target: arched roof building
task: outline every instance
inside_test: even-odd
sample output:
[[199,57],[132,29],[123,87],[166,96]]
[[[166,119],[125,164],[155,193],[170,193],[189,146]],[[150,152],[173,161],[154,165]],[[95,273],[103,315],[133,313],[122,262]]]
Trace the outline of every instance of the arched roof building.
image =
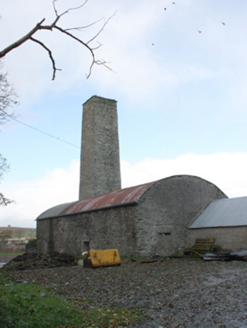
[[44,253],[51,251],[64,252],[77,255],[90,249],[101,249],[118,248],[120,255],[128,255],[132,253],[137,255],[152,256],[157,254],[161,256],[168,256],[178,250],[188,246],[188,225],[203,209],[211,200],[226,198],[228,197],[215,185],[198,177],[185,175],[171,177],[134,187],[118,190],[105,194],[70,203],[59,205],[47,210],[37,218],[37,234],[39,250]]

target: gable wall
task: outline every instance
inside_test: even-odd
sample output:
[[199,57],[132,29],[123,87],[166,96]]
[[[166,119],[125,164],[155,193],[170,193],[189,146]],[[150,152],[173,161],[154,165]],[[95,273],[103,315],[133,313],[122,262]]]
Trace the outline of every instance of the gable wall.
[[140,254],[145,255],[153,255],[168,256],[180,249],[187,247],[188,242],[188,233],[187,226],[191,221],[211,200],[215,199],[226,198],[226,195],[214,185],[205,180],[191,176],[177,176],[165,179],[159,181],[148,190],[142,197],[138,207],[137,232],[137,249]]

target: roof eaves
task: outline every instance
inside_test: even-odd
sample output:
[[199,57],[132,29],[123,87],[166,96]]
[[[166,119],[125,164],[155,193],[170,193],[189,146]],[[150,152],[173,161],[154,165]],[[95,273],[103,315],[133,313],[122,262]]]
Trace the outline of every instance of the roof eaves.
[[37,218],[36,217],[35,221],[56,218],[66,217],[70,216],[74,216],[83,213],[81,214],[87,213],[99,211],[112,209],[114,208],[130,206],[137,205],[138,203],[137,201],[133,201],[131,202],[125,203],[113,205],[103,207],[99,208],[91,209],[78,212],[71,213],[59,214],[55,216],[45,217],[39,219]]
[[186,227],[190,230],[210,229],[219,228],[230,228],[243,227],[247,227],[246,225],[226,225],[224,226],[214,226],[198,227]]

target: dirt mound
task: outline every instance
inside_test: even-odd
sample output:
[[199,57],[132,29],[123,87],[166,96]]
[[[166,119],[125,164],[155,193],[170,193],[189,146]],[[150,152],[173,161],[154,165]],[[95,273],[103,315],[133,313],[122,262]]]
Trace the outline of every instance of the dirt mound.
[[9,271],[14,270],[29,270],[36,269],[51,268],[60,267],[73,266],[77,265],[77,259],[72,255],[71,255],[64,253],[53,252],[53,253],[46,254],[28,253],[23,254],[16,257],[6,264],[4,268],[5,269]]

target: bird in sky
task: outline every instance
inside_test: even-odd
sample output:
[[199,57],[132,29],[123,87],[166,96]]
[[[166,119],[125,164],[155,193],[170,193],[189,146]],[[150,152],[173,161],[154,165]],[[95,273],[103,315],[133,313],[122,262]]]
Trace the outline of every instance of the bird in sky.
[[222,25],[226,25],[223,21],[222,24]]
[[175,4],[175,2],[172,2],[172,4]]
[[164,8],[164,10],[167,10],[167,8]]
[[198,30],[198,33],[202,33],[202,31]]

